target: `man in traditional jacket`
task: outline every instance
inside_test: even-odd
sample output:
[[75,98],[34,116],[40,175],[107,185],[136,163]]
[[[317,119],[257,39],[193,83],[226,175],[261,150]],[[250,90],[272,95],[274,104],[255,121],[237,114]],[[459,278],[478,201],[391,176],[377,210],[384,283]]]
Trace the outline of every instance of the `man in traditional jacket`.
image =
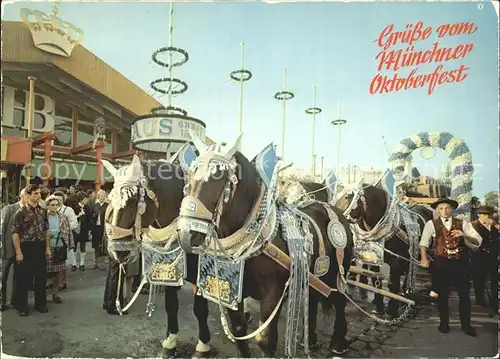
[[456,201],[446,198],[442,198],[431,205],[439,213],[439,218],[428,221],[424,227],[420,243],[421,257],[421,264],[429,267],[430,260],[427,251],[433,238],[436,252],[434,267],[438,297],[438,307],[440,319],[439,332],[444,333],[449,333],[449,309],[448,302],[451,283],[455,283],[459,297],[459,310],[461,326],[464,333],[471,336],[477,336],[471,325],[470,281],[469,270],[469,248],[481,245],[482,239],[470,222],[457,219],[452,217],[453,211],[459,206]]
[[481,206],[476,209],[478,219],[472,222],[474,229],[479,233],[483,240],[481,246],[473,253],[471,258],[472,266],[475,295],[477,305],[486,306],[485,295],[485,287],[487,274],[489,277],[490,297],[489,306],[492,311],[491,315],[496,315],[498,312],[498,256],[500,236],[500,225],[493,220],[493,208],[486,206]]

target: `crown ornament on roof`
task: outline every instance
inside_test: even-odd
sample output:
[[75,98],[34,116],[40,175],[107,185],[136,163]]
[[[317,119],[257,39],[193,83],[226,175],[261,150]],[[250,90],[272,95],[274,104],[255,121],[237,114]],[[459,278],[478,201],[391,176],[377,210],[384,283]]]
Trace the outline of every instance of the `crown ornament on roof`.
[[56,3],[52,9],[52,14],[48,15],[40,10],[33,10],[26,8],[20,8],[20,16],[25,25],[30,29],[35,46],[44,51],[57,55],[66,57],[70,57],[74,47],[82,43],[84,38],[84,32],[72,24],[64,21],[58,16],[58,8]]

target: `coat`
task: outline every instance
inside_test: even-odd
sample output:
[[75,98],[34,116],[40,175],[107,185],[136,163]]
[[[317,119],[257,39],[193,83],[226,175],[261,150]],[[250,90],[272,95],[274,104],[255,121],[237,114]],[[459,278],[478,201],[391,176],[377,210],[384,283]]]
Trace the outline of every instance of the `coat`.
[[21,208],[20,202],[16,202],[16,203],[4,206],[1,212],[1,228],[2,232],[1,235],[2,239],[1,257],[2,259],[11,258],[15,256],[15,251],[13,243],[13,239],[11,231],[13,226],[14,222],[15,213]]
[[105,220],[105,213],[108,205],[109,204],[105,202],[104,204],[100,205],[96,202],[94,202],[94,203],[91,209],[92,209],[92,227],[95,227],[97,222],[98,215],[100,214],[100,226],[104,226]]
[[91,230],[92,218],[92,214],[91,210],[89,206],[85,204],[83,207],[83,210],[84,214],[77,218],[80,226],[80,233],[77,234],[75,239],[76,239],[80,242],[84,242],[89,241],[89,231]]

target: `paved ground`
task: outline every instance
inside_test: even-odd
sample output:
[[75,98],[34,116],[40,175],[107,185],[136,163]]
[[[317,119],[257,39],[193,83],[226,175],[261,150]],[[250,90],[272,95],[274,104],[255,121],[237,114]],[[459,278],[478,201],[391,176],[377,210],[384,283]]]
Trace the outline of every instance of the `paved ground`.
[[[88,270],[83,272],[68,273],[69,289],[61,293],[64,304],[57,305],[49,301],[49,313],[43,314],[36,312],[22,318],[12,309],[2,313],[3,354],[28,357],[161,357],[161,343],[165,330],[165,319],[163,295],[157,295],[157,308],[150,319],[145,318],[144,312],[147,295],[141,295],[126,317],[108,315],[102,308],[105,272]],[[413,318],[396,327],[377,325],[351,305],[348,305],[349,337],[352,342],[346,357],[465,357],[469,356],[492,357],[498,352],[498,327],[496,321],[487,317],[485,308],[473,307],[473,323],[478,332],[478,338],[470,338],[459,330],[456,297],[453,298],[452,331],[445,336],[437,331],[438,320],[436,308],[429,305],[419,306]],[[181,355],[187,357],[193,353],[197,340],[197,323],[192,312],[192,287],[186,286],[180,293],[180,323]],[[238,355],[234,346],[225,336],[220,326],[217,307],[212,306],[209,321],[215,355],[221,357],[234,357]],[[318,332],[321,345],[313,357],[332,357],[327,348],[333,318],[320,316],[321,325]],[[262,355],[252,340],[252,349],[255,356]],[[281,346],[277,355],[284,354]],[[284,317],[280,323],[283,330]],[[371,308],[367,302],[364,307]]]

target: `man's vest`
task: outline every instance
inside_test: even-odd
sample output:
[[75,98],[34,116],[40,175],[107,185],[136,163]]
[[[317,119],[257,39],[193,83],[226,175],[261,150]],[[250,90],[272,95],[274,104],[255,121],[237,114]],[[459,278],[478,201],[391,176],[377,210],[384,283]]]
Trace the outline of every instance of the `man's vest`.
[[460,259],[468,256],[468,249],[466,246],[464,237],[452,238],[451,231],[456,230],[462,230],[463,221],[458,219],[452,218],[452,225],[449,231],[447,229],[440,218],[432,220],[435,230],[435,234],[436,256],[443,257],[449,259]]
[[500,234],[498,230],[492,225],[490,231],[477,220],[472,222],[473,227],[483,239],[482,243],[479,249],[481,251],[495,254],[498,249],[500,238]]

